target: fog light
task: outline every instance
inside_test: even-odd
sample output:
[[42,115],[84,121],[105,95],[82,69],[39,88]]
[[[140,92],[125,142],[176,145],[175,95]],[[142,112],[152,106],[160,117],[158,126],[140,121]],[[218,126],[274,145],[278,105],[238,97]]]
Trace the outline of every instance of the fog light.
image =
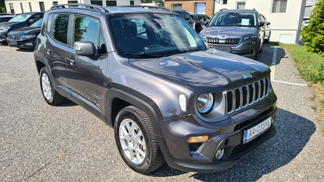
[[204,142],[208,140],[208,136],[194,136],[187,139],[188,144],[189,143],[193,143]]
[[218,149],[215,156],[217,159],[221,159],[224,153],[224,149]]

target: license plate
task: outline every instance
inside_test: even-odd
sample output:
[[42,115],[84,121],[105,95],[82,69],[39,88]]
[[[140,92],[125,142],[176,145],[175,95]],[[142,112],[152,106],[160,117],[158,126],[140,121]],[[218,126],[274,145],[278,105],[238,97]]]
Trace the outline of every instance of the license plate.
[[259,124],[249,129],[244,131],[243,139],[243,143],[246,143],[252,140],[258,136],[259,135],[266,131],[266,130],[270,128],[272,120],[270,116],[269,118],[268,118]]
[[8,41],[9,46],[12,46],[17,45],[17,41],[10,41],[12,40]]
[[226,52],[230,53],[231,51],[231,47],[220,46],[216,46],[215,49],[225,52]]
[[219,39],[219,43],[225,44],[225,40],[227,39]]

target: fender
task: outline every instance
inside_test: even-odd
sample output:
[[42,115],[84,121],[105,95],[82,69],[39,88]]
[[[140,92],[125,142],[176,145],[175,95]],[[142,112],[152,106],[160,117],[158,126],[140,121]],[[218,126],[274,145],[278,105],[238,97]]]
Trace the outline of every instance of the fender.
[[[113,105],[112,104],[113,99],[116,98],[123,100],[137,107],[145,112],[149,117],[151,122],[154,129],[155,134],[158,136],[163,137],[163,134],[161,129],[160,122],[158,115],[161,114],[157,106],[154,101],[139,93],[135,93],[137,94],[135,95],[140,94],[141,98],[145,98],[145,100],[149,100],[149,102],[146,102],[133,95],[126,92],[122,90],[115,88],[113,88],[109,90],[107,97],[107,103],[108,105],[106,113],[107,113],[106,120],[107,125],[113,127],[114,121],[112,121],[111,117],[112,113],[111,113]],[[149,105],[153,103],[153,106]],[[154,106],[157,109],[153,109]]]

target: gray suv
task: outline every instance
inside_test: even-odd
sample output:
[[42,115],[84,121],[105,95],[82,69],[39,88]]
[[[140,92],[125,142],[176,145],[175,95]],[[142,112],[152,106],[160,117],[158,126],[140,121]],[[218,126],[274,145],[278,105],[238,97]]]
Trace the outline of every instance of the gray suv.
[[247,57],[256,59],[259,52],[262,52],[262,48],[264,41],[265,34],[264,30],[265,22],[259,20],[258,12],[255,10],[240,10],[236,9],[234,10],[222,10],[216,13],[213,17],[210,22],[205,29],[200,32],[200,36],[213,48],[218,49],[225,52],[236,54]]
[[276,134],[274,123],[277,114],[276,97],[270,82],[270,69],[264,64],[242,57],[208,48],[199,36],[181,16],[169,10],[156,8],[146,9],[138,7],[105,7],[81,4],[55,5],[46,12],[40,34],[38,35],[34,55],[37,70],[39,74],[40,88],[46,102],[50,105],[58,105],[69,99],[88,110],[114,129],[115,139],[119,153],[127,165],[135,171],[144,174],[156,170],[165,162],[170,166],[181,170],[206,172],[223,170],[233,165],[253,150]]

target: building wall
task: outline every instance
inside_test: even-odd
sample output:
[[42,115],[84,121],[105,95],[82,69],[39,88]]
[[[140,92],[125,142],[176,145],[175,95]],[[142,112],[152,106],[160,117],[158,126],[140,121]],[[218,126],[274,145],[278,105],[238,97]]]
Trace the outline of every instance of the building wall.
[[182,9],[187,11],[188,13],[193,14],[195,13],[195,3],[206,3],[206,13],[204,13],[210,17],[212,17],[214,13],[214,0],[177,0],[179,1],[171,0],[165,0],[165,7],[171,9],[172,9],[172,4],[182,4]]
[[287,6],[286,13],[272,13],[272,6],[273,0],[228,0],[227,5],[222,4],[223,0],[215,0],[215,12],[223,8],[232,9],[236,9],[236,2],[246,2],[245,9],[251,9],[255,8],[259,13],[262,13],[271,24],[270,26],[272,30],[271,33],[271,37],[270,41],[275,41],[279,42],[283,39],[286,43],[287,37],[292,36],[291,43],[298,43],[299,38],[302,19],[304,12],[306,0],[287,0]]
[[[16,14],[22,13],[20,5],[21,2],[23,4],[23,8],[25,13],[30,12],[29,3],[30,2],[32,6],[32,11],[35,12],[40,12],[40,7],[39,2],[44,2],[45,11],[49,10],[53,5],[53,1],[57,1],[59,5],[60,4],[67,4],[68,2],[68,0],[5,0],[5,2],[7,13],[11,13],[10,10],[9,3],[12,3],[14,7],[15,13]],[[116,0],[118,6],[121,5],[130,5],[130,0]],[[91,4],[91,0],[70,0],[73,1],[78,1],[78,3]],[[141,4],[141,0],[134,0],[134,5],[139,5]],[[102,0],[103,6],[106,6],[106,0]]]

